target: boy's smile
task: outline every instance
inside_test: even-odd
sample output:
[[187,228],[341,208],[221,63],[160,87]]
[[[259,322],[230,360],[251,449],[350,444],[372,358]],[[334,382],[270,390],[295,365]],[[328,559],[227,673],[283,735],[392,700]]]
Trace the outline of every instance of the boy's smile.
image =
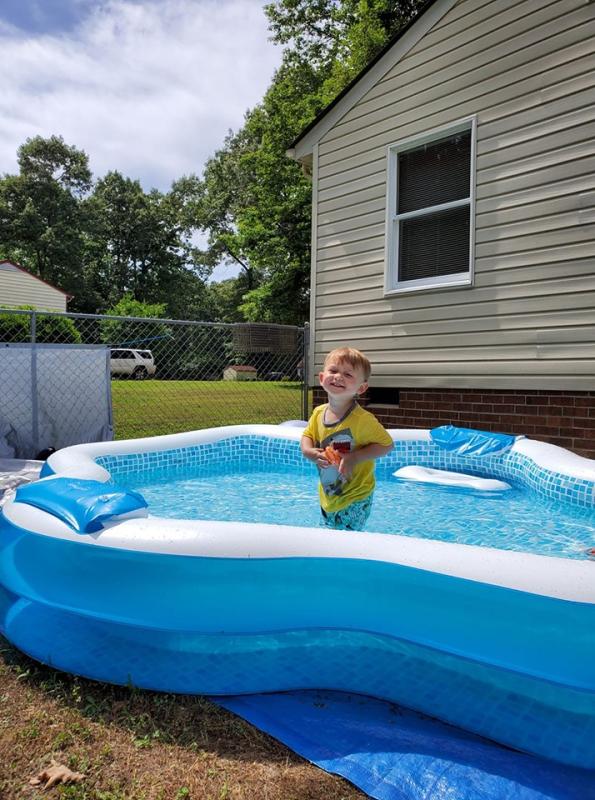
[[346,361],[332,361],[325,365],[323,372],[319,372],[319,380],[322,387],[327,393],[330,398],[340,398],[345,397],[350,399],[364,392],[367,387],[362,370],[354,367]]

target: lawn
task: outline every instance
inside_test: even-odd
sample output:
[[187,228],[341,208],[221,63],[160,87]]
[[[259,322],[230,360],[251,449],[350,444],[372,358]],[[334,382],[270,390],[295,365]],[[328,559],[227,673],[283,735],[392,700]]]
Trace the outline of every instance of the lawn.
[[166,434],[223,425],[257,423],[275,423],[302,417],[302,384],[295,382],[174,381],[150,380],[146,381],[112,380],[111,386],[115,436],[119,439]]
[[[67,800],[363,800],[365,796],[346,781],[324,773],[245,721],[199,696],[175,696],[98,683],[61,673],[33,661],[14,649],[0,635],[0,799],[5,800],[41,800],[42,796]],[[80,783],[56,787],[46,792],[27,783],[54,760],[85,776]]]

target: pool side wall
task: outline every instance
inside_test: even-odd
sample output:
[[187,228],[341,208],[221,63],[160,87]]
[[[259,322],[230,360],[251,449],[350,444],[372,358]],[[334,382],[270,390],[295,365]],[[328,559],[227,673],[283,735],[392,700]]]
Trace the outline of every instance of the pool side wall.
[[0,629],[16,646],[38,660],[90,678],[160,690],[210,694],[231,694],[319,687],[364,693],[402,703],[514,747],[595,770],[595,604],[560,600],[381,561],[323,558],[250,559],[208,558],[128,551],[31,533],[0,519],[0,611]]
[[[399,702],[522,750],[595,770],[595,600],[592,563],[383,535],[324,532],[317,529],[196,521],[128,520],[91,536],[80,536],[50,516],[15,501],[0,515],[0,628],[11,642],[33,657],[64,670],[107,681],[169,691],[221,694],[319,687],[359,692]],[[135,472],[162,470],[165,477],[189,466],[215,470],[220,461],[244,460],[248,452],[255,469],[273,463],[312,470],[299,454],[300,431],[274,426],[242,426],[143,440],[82,445],[55,453],[49,465],[56,473],[117,480]],[[494,476],[528,485],[543,495],[583,507],[594,505],[595,463],[557,448],[523,439],[503,454],[480,458],[455,456],[433,445],[427,431],[397,431],[394,451],[377,466],[387,472],[409,463]],[[259,548],[266,539],[264,551],[278,555],[258,557]],[[216,553],[231,541],[228,558]],[[177,538],[180,551],[166,551]],[[402,561],[404,553],[417,561]]]

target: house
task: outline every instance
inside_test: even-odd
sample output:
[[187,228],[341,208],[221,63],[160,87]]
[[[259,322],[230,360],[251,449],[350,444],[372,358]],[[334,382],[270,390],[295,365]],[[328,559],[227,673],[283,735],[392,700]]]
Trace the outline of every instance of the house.
[[223,380],[242,381],[246,381],[257,380],[258,375],[257,370],[255,367],[248,365],[230,365],[223,370]]
[[430,427],[449,424],[527,434],[595,457],[595,129],[592,110],[595,99],[595,4],[576,0],[540,3],[505,0],[433,0],[294,141],[289,154],[311,172],[313,188],[311,346],[310,382],[313,386],[326,351],[346,343],[364,350],[374,366],[368,405],[390,427]]
[[0,263],[0,308],[12,308],[25,305],[49,311],[65,312],[70,295],[35,276],[16,263],[3,259]]

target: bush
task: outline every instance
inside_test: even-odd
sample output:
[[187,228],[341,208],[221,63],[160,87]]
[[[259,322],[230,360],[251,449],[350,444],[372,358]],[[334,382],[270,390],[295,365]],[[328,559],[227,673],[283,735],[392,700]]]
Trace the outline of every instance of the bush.
[[30,320],[29,315],[13,314],[6,314],[2,313],[0,316],[0,341],[5,342],[21,342],[30,341]]
[[61,317],[56,317],[45,315],[37,315],[36,334],[36,341],[43,343],[57,343],[78,344],[82,343],[82,338],[72,319]]
[[[36,343],[56,343],[79,344],[83,341],[73,321],[67,317],[55,316],[38,311],[36,315]],[[12,343],[23,343],[31,341],[31,314],[2,313],[0,317],[0,341]],[[20,306],[17,310],[36,310],[30,306]]]

